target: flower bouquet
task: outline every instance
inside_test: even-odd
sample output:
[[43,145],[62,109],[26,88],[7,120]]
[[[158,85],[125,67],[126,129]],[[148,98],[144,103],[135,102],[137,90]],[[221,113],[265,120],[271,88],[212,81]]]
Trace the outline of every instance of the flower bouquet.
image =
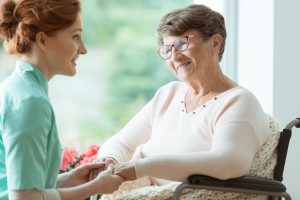
[[60,173],[68,172],[69,171],[73,169],[86,163],[89,163],[95,160],[97,155],[97,153],[100,147],[99,145],[91,145],[80,154],[74,149],[76,148],[66,148],[68,147],[63,148],[62,155],[61,165],[60,169]]

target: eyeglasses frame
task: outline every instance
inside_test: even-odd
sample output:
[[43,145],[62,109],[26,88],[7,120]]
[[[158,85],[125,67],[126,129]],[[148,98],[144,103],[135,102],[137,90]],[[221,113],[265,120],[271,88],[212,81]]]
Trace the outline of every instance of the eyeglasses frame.
[[[160,56],[163,60],[165,60],[169,59],[172,55],[172,49],[173,47],[177,50],[181,52],[185,51],[188,48],[189,44],[189,38],[194,38],[207,37],[210,35],[206,34],[193,34],[189,35],[184,35],[179,38],[182,38],[186,37],[187,39],[187,43],[188,43],[186,48],[183,50],[179,50],[175,48],[175,43],[177,40],[178,39],[174,40],[174,42],[170,45],[162,45],[157,51]],[[171,53],[169,57],[165,58],[162,57],[160,53],[161,48],[165,47],[166,46],[170,46],[171,48]]]

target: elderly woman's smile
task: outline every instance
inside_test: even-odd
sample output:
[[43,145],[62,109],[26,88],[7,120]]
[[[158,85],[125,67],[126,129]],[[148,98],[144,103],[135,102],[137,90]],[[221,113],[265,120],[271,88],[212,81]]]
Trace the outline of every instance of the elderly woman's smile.
[[177,65],[176,69],[178,70],[183,69],[192,63],[190,62],[187,62]]

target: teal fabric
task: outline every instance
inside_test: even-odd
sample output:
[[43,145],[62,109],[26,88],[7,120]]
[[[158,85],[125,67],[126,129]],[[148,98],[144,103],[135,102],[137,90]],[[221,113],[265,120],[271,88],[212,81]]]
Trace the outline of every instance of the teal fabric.
[[42,73],[36,68],[30,64],[24,61],[18,61],[16,69],[11,76],[1,83],[0,88],[0,185],[0,199],[7,199],[7,190],[21,190],[35,188],[41,190],[55,187],[61,159],[61,145],[58,137],[54,113],[48,97],[48,82]]

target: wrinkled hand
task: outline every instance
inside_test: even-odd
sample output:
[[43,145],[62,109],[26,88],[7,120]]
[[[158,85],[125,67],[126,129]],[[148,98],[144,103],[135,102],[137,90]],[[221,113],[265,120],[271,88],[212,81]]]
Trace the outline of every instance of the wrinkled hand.
[[63,174],[63,179],[62,186],[65,187],[72,187],[80,185],[89,181],[89,175],[92,170],[96,169],[100,169],[105,167],[105,163],[104,162],[100,163],[99,162],[97,163],[88,163],[78,167],[70,171]]
[[134,162],[132,162],[128,163],[116,164],[114,167],[114,174],[118,175],[124,178],[126,182],[127,181],[134,180],[137,178],[136,175],[135,167]]
[[97,189],[98,187],[99,189],[99,194],[108,194],[113,192],[117,190],[124,180],[122,177],[117,175],[113,174],[113,166],[111,165],[109,165],[107,169],[99,173],[97,177],[95,179],[98,183]]
[[107,169],[110,164],[114,166],[115,165],[117,164],[117,161],[111,157],[107,157],[103,158],[100,158],[96,159],[96,162],[104,162],[105,164],[105,169]]

